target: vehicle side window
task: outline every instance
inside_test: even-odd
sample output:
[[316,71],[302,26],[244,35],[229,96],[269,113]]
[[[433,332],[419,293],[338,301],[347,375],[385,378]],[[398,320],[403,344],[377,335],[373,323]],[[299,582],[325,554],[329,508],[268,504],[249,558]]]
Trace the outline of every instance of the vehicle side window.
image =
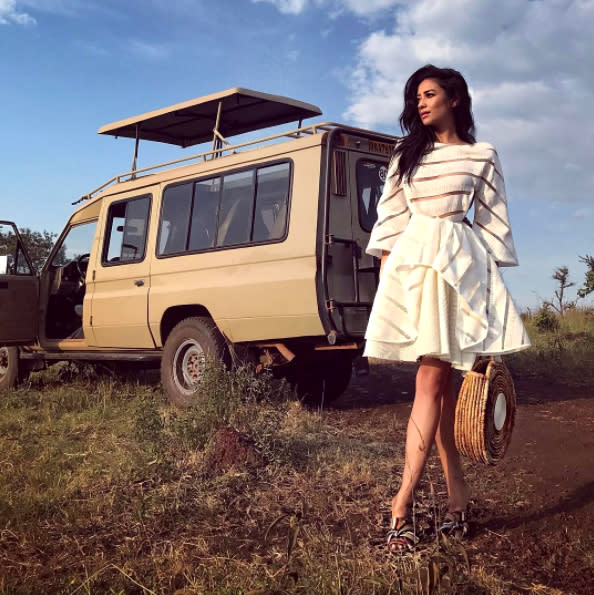
[[285,237],[288,219],[291,165],[288,161],[271,165],[257,166],[249,169],[169,186],[164,189],[159,230],[157,256],[167,256],[177,254],[281,240]]
[[253,235],[254,242],[278,239],[283,237],[286,230],[290,173],[290,166],[288,162],[277,165],[257,169],[257,191]]
[[370,160],[362,159],[357,162],[356,172],[358,199],[359,222],[362,229],[370,233],[377,218],[377,204],[381,196],[386,178],[388,168],[386,163]]
[[16,228],[10,223],[0,224],[0,275],[32,275],[33,271],[25,255],[23,248],[16,232]]
[[219,225],[216,246],[226,246],[244,243],[250,241],[254,191],[254,171],[246,171],[223,176],[223,187],[219,218]]
[[31,275],[32,273],[31,269],[26,259],[25,255],[19,242],[17,250],[16,259],[16,275]]
[[165,255],[179,253],[185,251],[188,234],[188,229],[192,203],[193,182],[167,187],[163,194],[163,202],[159,234],[159,255]]
[[199,250],[214,247],[218,204],[221,183],[220,178],[216,178],[199,181],[195,184],[194,195],[189,243],[189,250]]
[[122,264],[144,260],[150,203],[149,195],[116,202],[109,207],[102,260],[103,264]]

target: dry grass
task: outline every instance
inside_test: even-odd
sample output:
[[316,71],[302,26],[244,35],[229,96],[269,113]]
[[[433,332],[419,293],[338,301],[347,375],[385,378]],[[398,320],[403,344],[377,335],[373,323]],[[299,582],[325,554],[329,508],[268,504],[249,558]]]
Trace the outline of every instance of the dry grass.
[[[367,594],[451,592],[488,593],[505,590],[502,582],[471,572],[464,548],[431,540],[422,552],[403,559],[388,557],[382,543],[388,518],[387,507],[401,461],[398,441],[384,441],[373,429],[328,422],[322,414],[309,411],[291,398],[285,386],[242,370],[235,373],[215,370],[209,378],[210,394],[197,408],[173,411],[162,399],[160,389],[151,383],[118,381],[110,376],[73,375],[67,367],[33,375],[29,386],[0,397],[0,593],[206,593],[210,594],[305,593]],[[221,475],[208,474],[204,464],[215,430],[231,425],[251,437],[266,463],[254,469],[236,467]],[[437,513],[430,466],[429,479],[416,504],[418,523],[430,528]],[[393,435],[404,430],[403,422],[388,430]]]
[[[231,373],[214,367],[205,380],[207,396],[195,407],[180,411],[165,403],[159,386],[148,375],[126,380],[90,369],[58,366],[32,376],[29,385],[0,397],[0,594],[39,593],[99,593],[310,594],[549,593],[559,592],[526,578],[517,586],[508,559],[478,550],[474,539],[469,548],[431,538],[446,495],[437,459],[431,456],[415,505],[416,521],[429,535],[421,552],[402,558],[388,556],[383,544],[389,513],[389,502],[400,473],[406,418],[392,417],[388,427],[379,427],[361,415],[354,424],[338,411],[311,412],[293,399],[286,385],[242,368]],[[237,466],[224,473],[213,473],[206,465],[217,429],[233,427],[249,437],[259,451],[262,463],[253,467]],[[518,354],[513,365],[528,365],[520,357],[538,358],[538,348],[549,358],[539,374],[551,366],[551,358],[561,358],[553,337],[563,337],[572,353],[594,333],[577,314],[565,320],[554,333],[537,332],[532,320],[526,320],[536,349]],[[525,502],[525,478],[517,475],[501,479],[471,465],[467,474],[478,493],[488,494],[490,506],[516,509]],[[572,556],[592,568],[591,542],[573,539]],[[508,539],[495,533],[477,540],[488,545],[489,538]]]

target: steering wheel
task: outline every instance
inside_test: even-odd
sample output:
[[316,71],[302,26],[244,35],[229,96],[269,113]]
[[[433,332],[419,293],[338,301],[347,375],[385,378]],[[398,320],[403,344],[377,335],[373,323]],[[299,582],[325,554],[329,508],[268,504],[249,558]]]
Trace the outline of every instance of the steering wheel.
[[88,267],[89,260],[90,256],[90,253],[85,253],[78,256],[74,261],[76,269],[82,281],[84,281]]

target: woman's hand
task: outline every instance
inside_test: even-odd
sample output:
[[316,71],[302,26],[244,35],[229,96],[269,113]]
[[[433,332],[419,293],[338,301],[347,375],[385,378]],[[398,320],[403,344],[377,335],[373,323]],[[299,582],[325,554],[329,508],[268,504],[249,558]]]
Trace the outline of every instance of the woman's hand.
[[381,277],[384,266],[384,264],[388,257],[390,253],[390,252],[384,250],[382,253],[380,267],[380,277]]

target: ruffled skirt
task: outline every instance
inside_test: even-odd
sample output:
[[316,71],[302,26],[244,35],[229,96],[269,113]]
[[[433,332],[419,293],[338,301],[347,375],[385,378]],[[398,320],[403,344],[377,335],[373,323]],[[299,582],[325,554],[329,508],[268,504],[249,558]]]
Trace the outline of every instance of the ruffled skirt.
[[371,339],[367,339],[364,355],[381,359],[400,361],[415,361],[422,355],[430,356],[441,360],[450,362],[454,368],[465,370],[471,369],[476,356],[475,352],[461,350],[456,339],[455,327],[458,297],[455,291],[432,269],[426,269],[422,289],[423,297],[420,310],[418,336],[416,340],[408,343],[396,343],[384,342]]
[[441,220],[414,214],[406,230],[385,263],[366,334],[365,356],[398,361],[416,361],[422,356],[431,356],[450,363],[457,369],[470,370],[478,355],[497,355],[522,350],[531,345],[518,312],[491,257],[470,227],[464,224],[446,220]]

